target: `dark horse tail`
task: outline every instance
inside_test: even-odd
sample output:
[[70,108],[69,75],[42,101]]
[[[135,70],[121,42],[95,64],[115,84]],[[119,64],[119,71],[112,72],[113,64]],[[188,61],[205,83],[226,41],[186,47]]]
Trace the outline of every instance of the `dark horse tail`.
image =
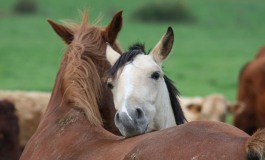
[[246,145],[247,155],[247,160],[265,160],[265,129],[262,129],[257,131],[251,136]]

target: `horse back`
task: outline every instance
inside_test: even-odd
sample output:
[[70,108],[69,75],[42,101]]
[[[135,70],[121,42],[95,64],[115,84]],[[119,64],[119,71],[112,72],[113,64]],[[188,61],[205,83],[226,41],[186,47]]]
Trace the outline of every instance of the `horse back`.
[[245,146],[247,140],[249,136],[247,134],[240,130],[227,124],[214,122],[192,122],[167,129],[166,129],[161,132],[157,132],[157,135],[145,140],[141,143],[128,154],[127,155],[126,159],[151,159],[155,160],[166,159],[182,159],[184,160],[189,159],[212,160],[216,159],[221,160],[241,159],[245,159],[246,155]]

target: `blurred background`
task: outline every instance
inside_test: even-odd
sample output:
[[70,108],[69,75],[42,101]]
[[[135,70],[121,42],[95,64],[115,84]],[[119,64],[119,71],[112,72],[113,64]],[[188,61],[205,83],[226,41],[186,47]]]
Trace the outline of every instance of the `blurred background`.
[[1,0],[0,5],[0,90],[51,91],[62,56],[66,47],[62,41],[54,32],[46,21],[49,18],[60,23],[60,20],[69,20],[80,21],[80,11],[87,9],[90,14],[90,22],[96,22],[98,18],[102,19],[100,25],[106,26],[116,12],[123,9],[124,24],[118,38],[121,47],[125,50],[134,42],[144,42],[147,50],[151,49],[158,41],[165,32],[168,26],[172,26],[175,33],[175,38],[174,47],[169,58],[164,64],[164,69],[168,76],[172,79],[183,96],[204,96],[213,93],[218,93],[222,94],[231,101],[235,101],[239,73],[242,67],[245,63],[253,58],[261,46],[265,45],[265,0],[259,0],[144,0],[125,0],[121,1],[109,0],[66,0],[62,1],[48,0]]

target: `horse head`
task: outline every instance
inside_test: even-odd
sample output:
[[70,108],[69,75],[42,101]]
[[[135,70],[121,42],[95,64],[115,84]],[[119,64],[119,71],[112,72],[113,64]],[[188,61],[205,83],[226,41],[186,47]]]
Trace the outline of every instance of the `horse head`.
[[130,47],[128,52],[121,55],[108,46],[106,52],[108,61],[111,63],[112,67],[109,72],[108,87],[112,90],[114,98],[114,103],[117,110],[115,117],[115,123],[123,136],[129,137],[149,132],[151,131],[164,129],[175,125],[184,123],[185,119],[176,96],[178,92],[169,79],[165,75],[162,69],[162,63],[168,56],[173,45],[174,37],[173,31],[170,26],[165,34],[161,39],[150,53],[151,54],[146,54],[143,45],[138,43]]

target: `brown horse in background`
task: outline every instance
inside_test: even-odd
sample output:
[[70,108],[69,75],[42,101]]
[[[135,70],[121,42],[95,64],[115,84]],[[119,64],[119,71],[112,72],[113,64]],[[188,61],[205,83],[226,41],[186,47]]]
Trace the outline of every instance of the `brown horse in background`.
[[19,140],[19,124],[17,115],[15,113],[15,108],[14,104],[6,100],[0,100],[0,159],[3,160],[18,160],[21,153],[20,149]]
[[108,27],[105,29],[89,25],[87,21],[87,16],[84,16],[81,25],[62,26],[51,21],[50,22],[54,29],[63,39],[68,45],[68,49],[64,56],[58,72],[55,84],[49,104],[42,120],[37,130],[28,142],[22,155],[20,160],[37,160],[42,159],[46,160],[69,159],[97,160],[138,159],[200,159],[204,160],[223,159],[244,159],[247,155],[257,157],[264,157],[264,130],[258,132],[252,137],[232,126],[223,123],[213,122],[194,122],[139,136],[126,139],[115,135],[104,129],[100,112],[100,106],[109,107],[112,97],[104,94],[107,90],[101,80],[102,75],[102,71],[109,67],[105,57],[106,41],[110,43],[115,50],[119,51],[115,43],[116,37],[121,27],[121,13],[117,13]]
[[234,119],[234,125],[239,128],[243,130],[249,134],[253,134],[258,128],[265,128],[265,47],[262,47],[255,57],[255,59],[246,64],[243,68],[240,74],[239,81],[238,91],[237,96],[237,101],[244,105],[243,111],[236,115]]

